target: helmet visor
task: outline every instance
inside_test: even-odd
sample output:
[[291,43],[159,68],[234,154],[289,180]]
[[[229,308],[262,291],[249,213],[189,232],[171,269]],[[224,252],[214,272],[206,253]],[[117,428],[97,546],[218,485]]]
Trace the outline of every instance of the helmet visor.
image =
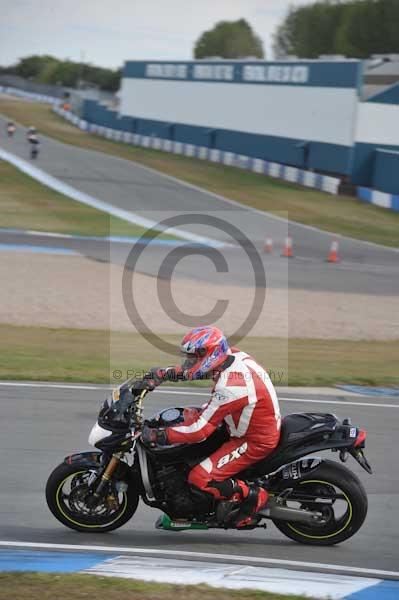
[[[207,353],[205,347],[190,353],[182,351],[182,354],[184,358],[182,364],[182,368],[188,378],[195,378],[199,375],[197,372],[200,368],[204,360]],[[202,373],[200,377],[204,377],[206,373]]]
[[183,370],[191,369],[199,362],[200,358],[197,354],[192,353],[188,353],[182,352],[183,361],[182,362],[182,366]]

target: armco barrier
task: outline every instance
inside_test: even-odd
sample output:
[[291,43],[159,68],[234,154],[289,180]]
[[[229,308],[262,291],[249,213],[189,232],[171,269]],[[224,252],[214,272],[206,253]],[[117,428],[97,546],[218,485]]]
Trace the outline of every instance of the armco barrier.
[[55,106],[63,102],[60,98],[56,98],[51,96],[30,92],[25,91],[20,89],[7,86],[0,86],[0,93],[2,93],[20,97],[27,99],[33,100],[37,102],[49,103]]
[[321,190],[336,195],[341,181],[339,178],[327,176],[285,165],[230,152],[210,148],[206,146],[200,146],[152,136],[147,136],[116,130],[90,123],[63,109],[58,104],[54,104],[53,109],[56,113],[81,129],[89,132],[115,141],[187,156],[248,170],[264,175],[281,179],[307,187]]
[[357,187],[357,195],[359,199],[363,201],[374,205],[380,207],[399,212],[399,195],[395,195],[364,187]]

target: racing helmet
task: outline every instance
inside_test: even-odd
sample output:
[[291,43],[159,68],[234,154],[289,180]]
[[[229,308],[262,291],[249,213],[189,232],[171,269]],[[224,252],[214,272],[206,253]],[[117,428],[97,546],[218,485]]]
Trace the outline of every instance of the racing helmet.
[[221,330],[213,326],[195,327],[187,333],[182,340],[180,349],[184,357],[182,367],[185,378],[190,379],[199,379],[212,377],[213,372],[222,364],[231,353],[226,337]]

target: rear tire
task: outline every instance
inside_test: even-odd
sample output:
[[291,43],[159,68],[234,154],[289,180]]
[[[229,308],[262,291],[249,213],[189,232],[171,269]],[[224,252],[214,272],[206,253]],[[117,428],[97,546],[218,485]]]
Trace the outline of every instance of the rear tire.
[[[316,524],[312,525],[296,522],[273,520],[276,527],[285,535],[291,539],[303,544],[322,546],[330,546],[344,541],[350,538],[360,529],[367,515],[368,502],[365,490],[362,484],[355,474],[345,467],[337,462],[326,460],[316,469],[297,482],[291,480],[284,482],[284,487],[279,490],[289,487],[293,487],[295,492],[302,492],[316,494],[330,491],[334,488],[336,492],[342,495],[345,500],[338,500],[347,503],[346,511],[338,519],[333,518],[325,524]],[[322,503],[313,501],[306,503],[302,503],[302,507],[311,510],[318,510],[318,506],[323,507]]]
[[[82,489],[82,497],[84,493],[85,479],[90,476],[91,470],[88,466],[77,463],[70,464],[62,463],[51,473],[46,486],[46,500],[50,510],[57,520],[66,526],[76,531],[88,533],[103,533],[115,530],[125,524],[134,514],[138,506],[139,494],[134,488],[133,483],[129,481],[127,491],[116,495],[116,499],[119,507],[111,513],[104,504],[104,513],[90,514],[85,510],[84,504],[77,494],[79,484]],[[72,486],[69,496],[65,492],[68,485]],[[71,505],[71,497],[73,493],[76,497]],[[82,506],[82,512],[77,511],[77,505]]]

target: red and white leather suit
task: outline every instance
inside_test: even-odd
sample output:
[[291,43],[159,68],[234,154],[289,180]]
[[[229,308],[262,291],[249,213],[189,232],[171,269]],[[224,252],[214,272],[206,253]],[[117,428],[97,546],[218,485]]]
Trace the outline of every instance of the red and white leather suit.
[[273,385],[266,371],[247,354],[233,349],[234,362],[219,374],[215,383],[210,400],[200,412],[187,411],[184,423],[178,426],[167,428],[166,432],[169,443],[195,443],[203,441],[211,435],[224,419],[230,434],[230,440],[225,443],[215,452],[192,469],[189,475],[189,482],[204,491],[212,493],[218,500],[223,497],[219,487],[213,487],[213,482],[221,482],[230,478],[252,464],[264,458],[277,446],[280,435],[281,416],[277,396]]

